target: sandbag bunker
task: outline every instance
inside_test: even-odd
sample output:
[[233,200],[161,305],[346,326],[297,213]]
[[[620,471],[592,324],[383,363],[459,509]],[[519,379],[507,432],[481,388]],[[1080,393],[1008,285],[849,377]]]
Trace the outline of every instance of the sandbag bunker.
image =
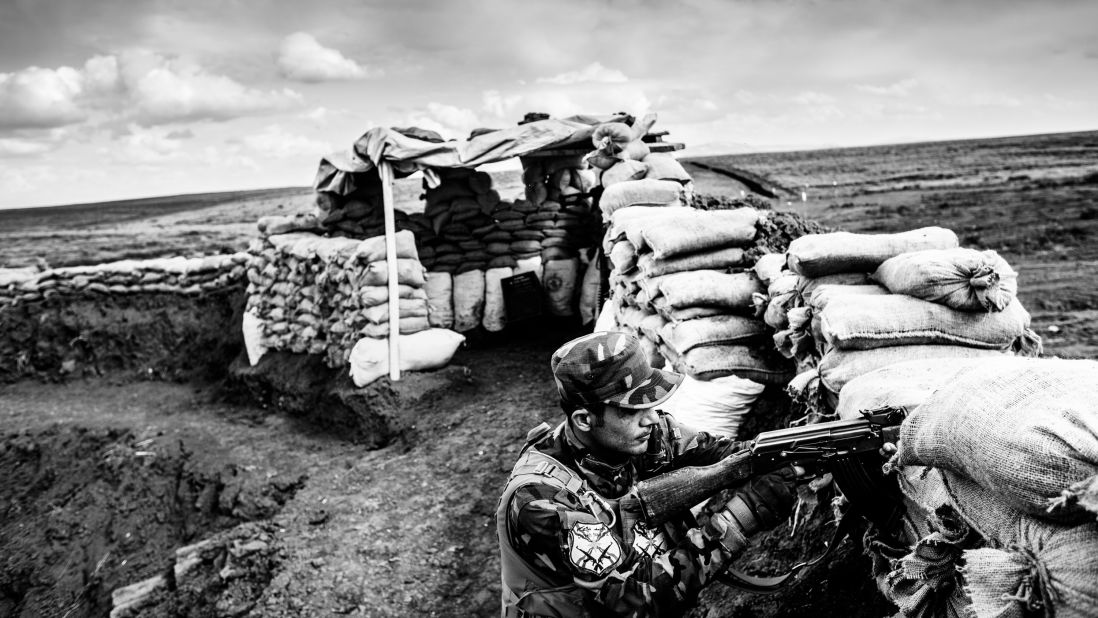
[[[599,204],[657,203],[685,206],[693,189],[690,177],[668,152],[682,147],[650,132],[655,114],[638,119],[622,115],[555,120],[529,118],[512,129],[476,132],[465,142],[444,142],[439,135],[418,129],[373,129],[357,141],[350,156],[334,155],[320,161],[315,212],[287,217],[264,217],[257,223],[262,236],[249,247],[248,298],[243,327],[250,360],[254,365],[267,349],[322,355],[330,368],[349,366],[356,386],[363,386],[388,372],[389,311],[397,303],[401,370],[427,369],[447,364],[469,330],[502,331],[509,322],[505,287],[522,285],[528,303],[533,288],[535,311],[563,317],[581,315],[584,324],[595,318],[600,279],[596,250],[603,233]],[[397,268],[397,300],[390,297],[385,219],[385,183],[391,181],[383,167],[397,176],[423,172],[423,203],[391,205]],[[521,161],[523,189],[518,197],[501,196],[489,174],[476,169],[479,165],[516,157]]]

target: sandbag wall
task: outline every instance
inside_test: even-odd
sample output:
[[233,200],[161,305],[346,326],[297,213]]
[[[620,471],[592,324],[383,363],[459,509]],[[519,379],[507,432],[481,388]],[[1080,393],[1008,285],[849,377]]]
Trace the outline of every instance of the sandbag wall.
[[[388,268],[384,235],[360,241],[346,238],[328,238],[301,232],[275,235],[255,240],[249,248],[248,285],[244,330],[253,364],[265,349],[324,355],[327,365],[334,367],[346,365],[355,344],[364,337],[383,339],[389,336]],[[404,231],[396,234],[400,327],[402,335],[429,329],[425,271],[418,258],[412,232]]]
[[239,336],[233,322],[239,306],[248,254],[241,253],[192,258],[179,257],[145,260],[128,260],[94,265],[47,269],[0,269],[0,383],[30,375],[47,376],[93,374],[138,367],[147,375],[182,376],[196,371],[221,371],[239,348]]
[[438,170],[441,181],[437,187],[425,187],[425,211],[410,215],[407,226],[415,235],[421,259],[427,270],[430,325],[465,332],[482,325],[487,331],[501,331],[506,324],[501,280],[523,272],[535,272],[544,286],[549,313],[557,316],[574,315],[580,272],[588,257],[582,250],[596,244],[600,225],[590,206],[595,174],[577,157],[532,156],[523,158],[524,197],[509,200],[501,198],[487,172],[462,169]]
[[[654,364],[668,367],[702,381],[733,375],[764,384],[785,384],[793,375],[793,364],[772,350],[770,330],[756,314],[756,298],[766,290],[753,270],[757,254],[759,222],[766,214],[752,208],[717,211],[702,211],[673,205],[664,207],[628,206],[613,211],[603,246],[612,261],[610,306],[616,313],[616,325],[640,336]],[[665,199],[661,194],[652,201]]]
[[25,269],[0,270],[0,306],[67,296],[121,294],[152,292],[190,295],[219,290],[240,283],[244,278],[247,253],[238,253],[194,258],[177,257],[146,260],[125,260],[101,264],[60,268],[36,272]]
[[765,320],[777,331],[773,339],[778,350],[797,362],[800,374],[790,387],[799,396],[813,392],[830,401],[822,406],[833,407],[845,384],[857,376],[890,364],[910,359],[996,357],[1006,354],[1038,355],[1040,339],[1030,328],[1030,316],[1016,298],[1016,272],[994,252],[961,248],[953,231],[932,227],[895,234],[852,234],[844,232],[803,236],[789,245],[787,268],[770,276]]
[[1093,401],[1098,400],[1098,362],[1000,355],[994,358],[907,360],[853,378],[842,390],[836,411],[841,418],[857,418],[859,410],[886,405],[906,407],[909,415],[901,426],[897,453],[889,465],[895,469],[906,507],[905,545],[876,540],[868,545],[881,591],[902,608],[917,609],[924,615],[1023,616],[1037,608],[1058,616],[1090,616],[1098,613],[1098,419]]

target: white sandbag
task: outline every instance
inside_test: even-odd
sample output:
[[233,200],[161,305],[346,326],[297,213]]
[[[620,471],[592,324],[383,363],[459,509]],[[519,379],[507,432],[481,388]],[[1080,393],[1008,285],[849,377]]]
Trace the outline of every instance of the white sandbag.
[[764,389],[765,385],[735,376],[725,376],[706,381],[685,376],[678,389],[659,407],[686,426],[715,435],[735,438],[742,422]]
[[612,166],[604,171],[600,178],[600,183],[605,187],[609,187],[619,183],[644,178],[648,169],[646,165],[640,161],[630,160],[620,160]]
[[905,407],[911,414],[939,388],[950,383],[959,373],[969,367],[988,362],[982,359],[917,359],[888,365],[852,379],[842,388],[835,411],[840,418],[859,418],[859,410],[869,410],[886,406]]
[[[420,371],[438,368],[447,365],[458,348],[465,340],[464,336],[450,330],[437,328],[401,336],[398,342],[400,366],[401,371]],[[356,387],[364,387],[378,378],[389,374],[389,339],[362,338],[352,348],[349,361],[351,377]]]
[[603,332],[612,331],[617,329],[617,301],[611,297],[605,301],[593,327],[591,332]]
[[575,315],[573,300],[575,294],[579,268],[579,258],[572,258],[563,260],[551,260],[545,263],[543,271],[542,281],[547,294],[549,311],[552,315],[563,316]]
[[484,271],[477,269],[454,275],[453,279],[454,329],[459,332],[464,332],[475,329],[483,320],[485,301],[485,276]]
[[[362,262],[374,262],[387,260],[386,237],[382,235],[363,240],[354,248],[354,255]],[[415,238],[412,232],[408,230],[403,230],[395,233],[397,258],[407,258],[419,260],[416,248]]]
[[747,247],[752,244],[757,234],[758,210],[746,207],[732,210],[702,211],[689,209],[668,224],[648,226],[643,229],[644,242],[655,258],[664,259],[673,256],[729,247]]
[[[354,275],[354,282],[357,287],[372,286],[383,286],[388,284],[388,267],[386,261],[376,261],[367,264]],[[418,259],[400,258],[397,262],[397,271],[398,283],[421,288],[425,283],[426,271]]]
[[871,295],[878,296],[890,294],[889,290],[879,285],[874,284],[864,285],[829,285],[821,286],[815,289],[809,298],[805,299],[806,304],[816,312],[822,311],[832,300],[842,297],[856,295]]
[[[360,306],[366,307],[370,307],[387,303],[389,300],[389,290],[387,285],[385,286],[366,286],[357,290],[357,296]],[[403,299],[426,299],[427,297],[423,289],[402,284],[398,284],[398,298]]]
[[501,267],[488,269],[485,273],[485,303],[482,323],[485,329],[490,332],[500,332],[506,325],[506,313],[501,280],[513,276],[513,268]]
[[947,359],[942,362],[953,362],[952,359],[967,358],[996,358],[1004,355],[1002,351],[951,345],[906,345],[893,347],[885,347],[863,350],[849,350],[831,349],[819,360],[819,368],[822,384],[833,393],[840,394],[844,386],[855,378],[880,368],[900,362],[919,359]]
[[699,270],[722,270],[734,267],[746,266],[750,258],[745,250],[739,247],[728,247],[715,249],[706,249],[694,253],[680,254],[661,259],[650,253],[645,253],[635,260],[635,264],[646,277],[653,277],[672,273]]
[[789,269],[806,277],[817,277],[830,274],[850,272],[871,273],[886,260],[902,253],[931,249],[949,249],[957,247],[959,243],[956,234],[950,230],[938,227],[928,227],[905,232],[890,234],[863,234],[844,232],[806,235],[793,240],[787,251]]
[[980,251],[964,248],[918,251],[901,254],[885,261],[875,271],[873,278],[894,293],[907,295],[944,305],[960,311],[1001,311],[1014,300],[1017,292],[1017,273],[994,251]]
[[595,316],[601,280],[600,260],[592,260],[586,265],[581,285],[579,301],[579,313],[582,325],[590,324],[595,320]]
[[738,343],[743,344],[766,336],[769,331],[763,323],[751,318],[733,315],[720,315],[679,322],[663,322],[662,317],[657,315],[663,324],[659,330],[659,339],[665,344],[681,355],[696,347]]
[[827,345],[842,349],[865,349],[903,345],[956,345],[992,349],[1006,349],[1025,334],[1030,324],[1030,316],[1020,303],[1011,303],[1002,312],[980,313],[962,312],[934,303],[903,295],[890,294],[886,295],[851,295],[834,297],[819,313],[821,333]]
[[[399,319],[404,320],[408,318],[427,318],[428,314],[427,302],[425,298],[407,299],[398,299]],[[389,320],[389,302],[364,308],[357,313],[360,317],[373,324],[387,324]]]
[[674,206],[681,205],[683,194],[683,188],[680,183],[672,181],[645,179],[622,181],[606,188],[599,200],[599,205],[605,218],[609,218],[618,209],[634,206]]
[[614,242],[608,256],[615,269],[623,273],[628,272],[636,268],[638,260],[637,252],[632,243],[624,239]]
[[901,428],[901,443],[896,458],[897,464],[933,466],[963,475],[1000,496],[1014,508],[1035,517],[1071,524],[1096,520],[1095,515],[1064,495],[1073,485],[1098,477],[1098,366],[1096,361],[1005,357],[968,366],[940,388],[906,419]]
[[645,178],[661,180],[669,180],[684,183],[693,180],[689,174],[674,156],[669,153],[651,153],[642,160],[647,167]]
[[817,288],[828,285],[874,285],[869,273],[840,273],[810,278],[791,273],[780,277],[784,279],[788,276],[793,276],[797,280],[796,290],[806,304],[810,304],[813,295]]
[[672,361],[675,371],[702,380],[708,380],[733,375],[746,379],[767,384],[786,384],[794,375],[793,365],[775,352],[763,346],[731,345],[695,347],[682,356],[678,354],[666,345],[661,345],[660,350],[664,357]]
[[539,281],[541,281],[542,275],[542,257],[539,255],[527,258],[516,259],[517,265],[514,269],[514,274],[516,275],[526,272],[533,272],[537,277]]
[[664,208],[654,208],[647,206],[634,206],[617,209],[610,218],[610,226],[604,238],[603,245],[604,250],[609,253],[614,242],[625,239],[632,243],[636,251],[640,253],[649,250],[643,235],[644,230],[649,227],[662,224],[659,222],[680,218],[693,209],[680,205]]
[[245,311],[242,317],[242,330],[245,347],[250,366],[255,366],[268,349],[264,342],[262,331],[263,320],[250,311]]
[[765,285],[769,286],[771,282],[777,279],[785,271],[787,256],[783,253],[769,253],[761,256],[757,259],[754,269],[759,278]]
[[653,300],[654,304],[673,308],[682,308],[694,306],[724,307],[731,310],[748,311],[753,308],[753,293],[765,293],[766,289],[753,272],[727,273],[710,270],[695,271],[674,273],[662,276],[658,286],[660,295]]
[[454,319],[453,296],[453,277],[450,273],[440,272],[429,272],[426,279],[425,290],[427,295],[429,324],[433,327],[449,329],[453,327]]

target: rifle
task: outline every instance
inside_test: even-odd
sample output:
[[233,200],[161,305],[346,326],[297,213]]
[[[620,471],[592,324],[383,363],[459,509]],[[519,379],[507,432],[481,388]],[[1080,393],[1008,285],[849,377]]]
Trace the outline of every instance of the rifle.
[[850,530],[855,515],[864,516],[883,530],[891,529],[903,514],[902,505],[897,484],[887,482],[881,469],[880,449],[885,442],[894,442],[907,411],[901,407],[884,407],[861,412],[862,418],[826,422],[760,433],[746,450],[735,453],[712,465],[681,468],[637,483],[635,489],[636,507],[650,529],[727,488],[738,486],[752,477],[795,465],[805,468],[808,474],[832,473],[837,486],[850,501],[851,508],[843,517],[825,554],[809,562],[798,564],[786,576],[770,578],[754,578],[735,573],[730,583],[753,591],[766,592],[775,590],[803,568],[822,560]]

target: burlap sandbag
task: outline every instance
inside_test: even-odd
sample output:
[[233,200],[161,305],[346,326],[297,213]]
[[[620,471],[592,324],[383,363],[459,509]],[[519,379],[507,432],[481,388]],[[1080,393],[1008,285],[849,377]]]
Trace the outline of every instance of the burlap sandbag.
[[[429,329],[430,327],[426,316],[404,317],[399,320],[399,332],[402,334],[410,334]],[[388,322],[378,323],[369,322],[357,330],[359,336],[363,337],[380,338],[388,337],[390,331]]]
[[686,254],[690,254],[727,247],[746,247],[751,245],[757,233],[756,226],[759,216],[758,211],[752,208],[740,208],[732,210],[704,211],[688,210],[666,224],[646,227],[643,231],[645,242],[655,258],[660,259]]
[[838,273],[840,274],[827,275],[815,278],[802,277],[796,274],[786,275],[795,277],[797,281],[796,287],[799,295],[803,298],[806,304],[811,303],[811,299],[816,289],[828,285],[869,285],[874,283],[868,273]]
[[661,345],[660,350],[664,357],[671,361],[676,371],[700,380],[708,380],[733,375],[762,384],[785,384],[794,376],[793,364],[763,346],[755,345],[750,346],[730,344],[726,345],[696,347],[681,356],[666,345]]
[[753,293],[765,293],[765,289],[754,272],[726,273],[710,270],[699,270],[688,272],[674,273],[662,276],[659,285],[660,296],[653,301],[657,307],[682,308],[693,306],[724,307],[737,311],[750,311],[753,307]]
[[1098,394],[1098,362],[1087,360],[1034,359],[1006,357],[975,364],[961,371],[923,403],[901,426],[901,447],[896,456],[897,464],[934,466],[963,475],[995,493],[1014,508],[1036,517],[1067,523],[1094,521],[1096,515],[1069,497],[1072,485],[1098,477],[1098,414],[1094,413]]
[[484,271],[478,270],[473,270],[453,276],[454,330],[464,332],[475,329],[483,320],[485,297],[485,284]]
[[453,297],[453,277],[450,273],[436,272],[429,272],[426,277],[425,290],[427,295],[429,324],[433,327],[448,329],[453,327],[454,320]]
[[482,322],[485,329],[490,332],[500,332],[506,325],[506,312],[501,281],[513,275],[513,268],[500,267],[488,269],[485,273],[485,304]]
[[775,280],[785,272],[786,259],[786,255],[782,253],[767,253],[758,258],[753,268],[763,283],[769,286],[771,282]]
[[[416,317],[422,317],[426,318],[428,314],[427,302],[425,298],[408,299],[400,298],[398,302],[399,314],[400,319]],[[389,317],[389,308],[390,306],[387,302],[382,304],[364,308],[358,312],[361,317],[371,323],[376,324],[388,323]]]
[[1025,334],[1030,322],[1030,316],[1020,303],[1013,303],[1001,312],[983,313],[960,312],[938,304],[902,295],[891,294],[887,295],[851,295],[834,297],[819,313],[822,333],[827,345],[842,349],[867,349],[900,345],[943,344],[992,349],[1005,349]]
[[907,295],[944,305],[961,311],[1001,311],[1014,300],[1017,292],[1017,273],[994,251],[980,251],[964,248],[906,252],[882,262],[872,277],[894,293]]
[[963,476],[943,471],[942,478],[952,504],[964,518],[988,543],[987,547],[964,551],[961,573],[971,604],[970,609],[976,618],[1026,618],[1037,615],[1078,618],[1090,618],[1098,614],[1098,521],[1071,526],[1030,517],[1013,509],[1001,493],[988,489]]
[[814,311],[819,311],[826,307],[832,300],[846,296],[859,295],[873,295],[877,296],[890,294],[889,290],[879,285],[872,284],[868,285],[824,285],[815,289],[810,298],[805,301]]
[[857,418],[859,410],[869,410],[886,406],[905,407],[911,414],[939,388],[948,384],[958,373],[971,366],[988,362],[983,359],[953,359],[946,361],[937,358],[905,361],[885,366],[850,380],[842,389],[835,412],[842,418]]
[[632,243],[627,240],[619,240],[614,243],[608,255],[609,258],[615,269],[623,273],[628,272],[636,268],[638,261],[638,255]]
[[622,182],[641,179],[645,177],[648,169],[646,165],[640,161],[630,160],[621,160],[603,172],[600,178],[600,183],[605,187],[609,187]]
[[952,249],[959,245],[956,234],[950,230],[938,227],[927,227],[905,232],[892,234],[861,234],[845,232],[806,235],[791,241],[788,251],[788,264],[790,269],[806,277],[817,277],[830,274],[850,272],[871,273],[886,260],[902,253],[931,249]]
[[610,218],[618,209],[634,206],[664,206],[681,205],[683,194],[683,187],[679,182],[648,179],[622,181],[606,188],[599,199],[599,205],[605,218]]
[[598,300],[602,276],[601,259],[596,258],[582,267],[584,272],[581,282],[578,303],[578,309],[582,325],[589,324],[595,322],[598,305]]
[[643,159],[646,169],[645,177],[650,179],[665,180],[670,180],[684,183],[692,180],[691,176],[677,160],[669,153],[651,153]]
[[603,241],[603,249],[609,253],[614,242],[625,239],[632,243],[638,253],[647,251],[648,247],[643,235],[644,229],[661,224],[657,221],[662,221],[682,217],[684,213],[693,210],[680,205],[672,207],[662,208],[654,208],[650,206],[635,206],[623,208],[615,211],[610,219],[610,224]]
[[[389,299],[389,290],[387,285],[385,286],[369,286],[361,288],[357,291],[358,300],[361,307],[368,307],[375,306],[387,303]],[[427,299],[426,293],[423,289],[402,284],[398,284],[398,298],[403,299]]]
[[[353,283],[358,287],[373,286],[383,286],[388,284],[388,269],[386,261],[377,261],[367,264],[354,275]],[[417,259],[406,259],[402,258],[397,260],[397,270],[398,284],[404,284],[416,287],[422,287],[426,280],[426,271]]]
[[662,326],[659,332],[659,340],[681,355],[696,347],[738,343],[743,344],[766,336],[769,332],[765,324],[754,319],[732,315],[722,315],[677,322],[668,322]]
[[693,429],[720,436],[735,438],[743,421],[764,389],[765,385],[734,376],[728,376],[705,381],[685,376],[682,382],[670,397],[659,406],[681,423]]
[[[863,350],[845,350],[833,349],[824,354],[818,363],[822,384],[833,393],[839,394],[844,386],[853,379],[882,367],[905,361],[920,359],[995,358],[1003,356],[1002,351],[951,345],[907,345]],[[942,362],[953,362],[951,359]]]
[[573,303],[579,272],[579,261],[577,257],[570,259],[558,259],[545,262],[542,277],[543,285],[547,295],[549,312],[553,315],[562,316],[570,316],[575,314],[575,308]]
[[642,254],[635,262],[645,276],[652,277],[672,273],[699,270],[720,270],[728,268],[745,266],[748,260],[747,253],[740,247],[728,247],[714,250],[705,250],[694,253],[677,255],[661,259],[650,253]]
[[668,321],[677,323],[702,318],[727,314],[729,310],[724,307],[695,306],[680,308],[664,307],[655,307],[656,312]]

